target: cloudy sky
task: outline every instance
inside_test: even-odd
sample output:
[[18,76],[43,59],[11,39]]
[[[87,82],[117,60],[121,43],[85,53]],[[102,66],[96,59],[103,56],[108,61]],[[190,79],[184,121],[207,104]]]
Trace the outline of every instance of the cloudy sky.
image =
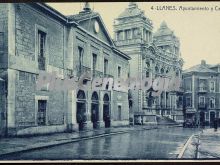
[[[163,19],[167,24],[170,29],[173,30],[177,37],[179,37],[181,44],[181,51],[182,57],[185,61],[184,68],[185,69],[197,64],[203,59],[208,63],[213,64],[220,63],[220,2],[198,2],[194,3],[190,2],[183,2],[179,3],[171,2],[167,3],[157,2],[138,2],[138,7],[145,11],[146,16],[153,21],[154,32],[158,29]],[[115,18],[128,6],[128,2],[106,2],[102,3],[90,3],[91,8],[95,10],[93,11],[99,12],[110,34],[113,36],[113,23]],[[47,3],[51,6],[56,9],[60,12],[65,15],[77,14],[82,10],[84,3]],[[174,11],[157,10],[154,8],[165,6],[175,6],[179,9],[180,6],[187,7],[206,7],[210,9],[206,11],[184,11],[180,10]],[[211,7],[219,9],[211,11]],[[154,10],[150,9],[153,5]]]

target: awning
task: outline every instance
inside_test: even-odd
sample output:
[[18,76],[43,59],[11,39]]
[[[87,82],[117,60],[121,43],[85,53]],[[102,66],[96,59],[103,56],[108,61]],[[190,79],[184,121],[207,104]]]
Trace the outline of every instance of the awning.
[[1,81],[6,81],[1,78],[0,79],[0,80]]

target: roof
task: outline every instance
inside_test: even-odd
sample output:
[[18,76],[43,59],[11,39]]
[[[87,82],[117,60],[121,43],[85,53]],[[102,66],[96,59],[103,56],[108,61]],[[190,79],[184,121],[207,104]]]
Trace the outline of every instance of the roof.
[[217,73],[217,72],[211,69],[209,69],[209,65],[205,64],[207,65],[197,64],[199,65],[196,65],[190,68],[183,71],[183,73],[195,72],[204,73]]
[[220,66],[220,63],[216,64],[213,65],[209,64],[209,68],[212,68]]
[[75,15],[71,15],[67,16],[68,20],[71,21],[76,21],[78,23],[83,20],[85,20],[90,19],[94,17],[98,16],[100,15],[96,12],[80,12],[80,13]]
[[159,29],[155,32],[154,36],[159,36],[168,35],[172,35],[175,33],[173,31],[169,29],[165,21],[164,20],[161,24]]

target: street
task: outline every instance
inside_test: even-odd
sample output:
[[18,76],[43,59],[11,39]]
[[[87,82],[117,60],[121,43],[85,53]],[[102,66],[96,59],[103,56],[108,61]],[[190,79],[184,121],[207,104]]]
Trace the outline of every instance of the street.
[[196,129],[185,128],[179,127],[175,127],[171,128],[165,128],[149,130],[135,131],[127,133],[96,138],[93,139],[80,141],[48,148],[36,150],[13,154],[7,156],[3,158],[6,160],[66,160],[81,159],[86,160],[96,159],[101,160],[105,159],[109,160],[114,159],[140,159],[144,160],[151,159],[176,159],[185,142],[190,136],[199,131]]

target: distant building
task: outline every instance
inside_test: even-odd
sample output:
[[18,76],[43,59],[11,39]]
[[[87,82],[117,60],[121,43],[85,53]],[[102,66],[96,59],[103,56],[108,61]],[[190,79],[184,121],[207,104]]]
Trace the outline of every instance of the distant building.
[[[154,35],[153,32],[153,26],[152,21],[147,18],[142,10],[138,8],[137,4],[134,2],[130,2],[128,7],[115,19],[114,28],[115,38],[114,38],[116,46],[122,51],[127,54],[131,57],[130,64],[130,77],[134,77],[140,74],[141,78],[148,77],[154,79],[158,77],[165,77],[170,78],[173,76],[182,77],[182,69],[183,61],[180,55],[180,46],[179,39],[175,36],[173,31],[169,29],[166,23],[163,21],[160,27]],[[135,122],[140,124],[141,120],[145,123],[156,122],[156,116],[160,117],[165,116],[179,122],[183,121],[182,97],[182,93],[177,91],[169,92],[165,91],[158,97],[151,97],[150,92],[148,92],[141,90],[136,91],[132,90],[131,95],[133,102],[131,110],[132,115],[130,117],[134,116]]]
[[197,124],[201,124],[212,125],[215,118],[219,118],[220,116],[220,64],[214,65],[212,65],[206,64],[205,60],[202,60],[200,64],[197,65],[185,70],[183,73],[183,77],[184,97],[184,102],[185,118],[194,120]]
[[130,57],[118,50],[107,31],[100,15],[91,10],[88,3],[85,4],[83,11],[76,15],[70,16],[65,16],[47,5],[42,3],[19,4],[13,3],[8,4],[0,4],[0,94],[0,131],[1,135],[5,134],[12,135],[38,134],[55,132],[72,131],[80,129],[106,127],[128,124],[128,92],[124,92],[113,90],[106,90],[92,91],[92,89],[87,91],[80,90],[58,91],[49,90],[48,85],[38,91],[36,88],[36,82],[39,78],[39,72],[44,71],[47,73],[57,72],[57,76],[61,79],[75,78],[77,79],[86,71],[92,72],[92,77],[82,82],[89,83],[96,77],[109,77],[116,78],[118,77],[127,78],[129,69],[129,61]]

